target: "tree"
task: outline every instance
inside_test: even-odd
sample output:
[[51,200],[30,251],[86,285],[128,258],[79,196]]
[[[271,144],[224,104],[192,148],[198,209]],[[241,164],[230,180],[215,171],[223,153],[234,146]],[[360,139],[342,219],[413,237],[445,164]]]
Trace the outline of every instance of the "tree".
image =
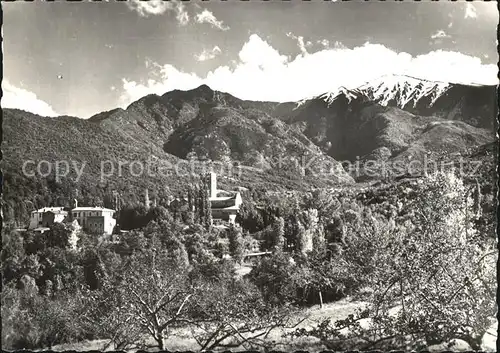
[[171,215],[165,207],[161,206],[154,206],[149,209],[148,216],[149,221],[154,221],[158,222],[163,221],[169,222],[169,223],[173,221],[173,219]]
[[323,246],[312,250],[305,257],[303,253],[296,256],[296,269],[293,274],[293,281],[302,294],[301,300],[309,304],[315,303],[317,298],[322,309],[324,301],[330,301],[337,300],[345,296],[347,287],[346,284],[352,282],[352,276],[346,269],[342,260],[337,257],[333,257]]
[[14,281],[20,278],[23,272],[23,262],[26,256],[23,239],[18,232],[12,229],[5,229],[5,226],[2,233],[2,249],[0,255],[2,270],[2,284],[5,284],[11,281]]
[[180,268],[187,272],[190,264],[189,257],[184,244],[176,237],[172,237],[166,242],[165,247],[168,251],[168,256],[171,262],[172,268]]
[[312,248],[312,235],[310,231],[306,231],[305,227],[298,220],[296,237],[297,241],[297,251],[302,253],[304,254]]
[[[341,243],[341,244],[345,243],[345,236],[344,223],[342,219],[339,215],[335,215],[331,220],[326,229],[327,233],[327,237],[328,243]],[[347,214],[351,214],[349,210],[345,213]]]
[[260,249],[260,242],[251,235],[247,233],[243,236],[243,243],[244,251],[246,252],[250,252],[259,251]]
[[183,241],[187,251],[190,261],[196,257],[204,251],[206,251],[209,245],[207,240],[202,234],[202,229],[198,224],[198,229],[189,230],[193,233],[184,234]]
[[[93,310],[86,316],[101,327],[112,321],[115,332],[107,337],[113,340],[115,336],[123,336],[130,333],[126,327],[132,327],[137,337],[146,335],[155,340],[157,346],[160,350],[164,350],[164,341],[168,334],[168,329],[173,325],[181,322],[188,317],[189,308],[191,304],[190,300],[193,294],[193,288],[189,285],[186,269],[177,267],[168,252],[161,250],[150,249],[142,251],[134,252],[119,271],[109,274],[105,286],[109,290],[102,290],[94,305],[89,307]],[[102,302],[106,300],[113,304],[109,310],[98,310]]]
[[326,249],[326,241],[325,236],[324,229],[322,224],[318,224],[317,229],[317,231],[313,234],[312,239],[312,246],[313,250],[318,251],[322,251]]
[[63,291],[73,293],[77,291],[81,284],[85,283],[84,269],[80,262],[80,258],[79,254],[71,250],[66,249],[62,249],[58,247],[51,247],[38,254],[41,272],[37,281],[37,283],[43,291],[47,279],[50,280],[54,285],[54,292]]
[[192,263],[192,270],[189,275],[189,276],[193,283],[199,283],[204,281],[211,282],[223,282],[231,280],[235,277],[235,271],[234,262],[218,258],[211,252],[205,249],[204,249],[194,257]]
[[230,280],[209,282],[201,286],[204,290],[197,292],[196,306],[192,309],[197,320],[191,321],[193,326],[192,335],[200,347],[201,351],[213,350],[219,348],[231,348],[242,347],[246,349],[257,348],[270,348],[269,343],[264,340],[274,329],[288,325],[291,321],[290,309],[285,307],[273,307],[265,303],[256,287],[244,280]]
[[244,242],[242,234],[241,229],[232,225],[229,230],[229,236],[228,234],[229,244],[229,250],[232,257],[239,263],[243,260],[244,253],[245,251],[244,246]]
[[143,334],[143,328],[137,320],[132,320],[128,307],[122,303],[120,296],[116,295],[115,287],[111,281],[104,281],[98,291],[88,291],[84,297],[84,301],[86,305],[86,309],[81,316],[82,325],[88,332],[92,332],[98,337],[109,340],[103,348],[103,350],[113,345],[114,349],[121,350],[136,346],[142,342]]
[[282,252],[275,252],[272,257],[262,259],[252,270],[249,275],[250,280],[259,288],[265,301],[272,304],[281,305],[285,303],[295,302],[297,295],[297,287],[292,275],[297,270],[297,266],[288,253]]
[[205,226],[206,222],[207,211],[206,206],[206,200],[208,196],[207,190],[204,183],[203,182],[201,186],[198,190],[198,196],[196,204],[197,204],[197,211],[198,216],[194,218],[197,219],[199,224]]
[[51,297],[39,295],[34,279],[26,275],[21,280],[22,284],[21,289],[15,289],[12,283],[2,287],[2,349],[50,348],[54,345],[81,339],[81,331],[78,323],[79,295],[64,293]]
[[307,242],[308,252],[314,249],[318,250],[324,248],[325,244],[325,239],[322,225],[320,222],[318,211],[317,209],[308,209],[303,212],[304,222],[307,234]]
[[192,224],[196,222],[199,215],[196,212],[196,193],[192,185],[188,185],[188,224]]
[[202,225],[203,224],[206,230],[210,230],[212,226],[212,218],[211,203],[209,199],[208,192],[209,188],[208,184],[205,179],[205,183],[203,185],[203,191],[204,191],[202,200],[203,214],[204,216]]
[[271,242],[272,248],[273,248],[277,251],[283,251],[285,244],[285,223],[283,218],[281,217],[277,217],[274,222],[273,225],[271,236],[272,236]]
[[78,322],[74,317],[78,315],[79,305],[79,299],[80,295],[68,295],[68,293],[61,293],[56,297],[51,298],[44,296],[37,297],[36,308],[33,308],[34,315],[32,320],[36,322],[41,340],[39,345],[51,349],[53,345],[65,342],[71,342],[81,338],[81,329]]
[[126,229],[129,230],[133,229],[142,228],[146,226],[151,219],[148,215],[148,211],[142,202],[137,204],[130,204],[124,207],[119,211],[118,218],[118,222],[122,229]]
[[261,213],[255,206],[253,200],[249,200],[250,196],[249,194],[247,199],[247,197],[243,197],[243,203],[240,207],[240,212],[238,213],[236,221],[242,226],[242,228],[250,232],[250,233],[254,233],[263,230],[265,226],[263,218]]
[[339,201],[332,193],[327,191],[323,189],[317,189],[310,194],[305,197],[304,203],[304,207],[308,209],[314,209],[318,210],[318,215],[320,219],[325,222],[333,215],[337,213],[341,205]]
[[2,349],[23,349],[36,347],[38,343],[38,339],[35,332],[36,331],[29,312],[26,308],[27,305],[37,293],[28,293],[22,290],[16,289],[12,282],[7,285],[3,285],[1,293],[2,338]]
[[46,239],[48,248],[49,247],[69,248],[71,246],[70,241],[70,237],[72,233],[72,227],[61,223],[55,223],[50,229],[47,233]]
[[136,251],[142,249],[146,246],[147,239],[142,231],[134,230],[120,234],[119,240],[118,244],[114,245],[114,251],[120,254],[131,254]]

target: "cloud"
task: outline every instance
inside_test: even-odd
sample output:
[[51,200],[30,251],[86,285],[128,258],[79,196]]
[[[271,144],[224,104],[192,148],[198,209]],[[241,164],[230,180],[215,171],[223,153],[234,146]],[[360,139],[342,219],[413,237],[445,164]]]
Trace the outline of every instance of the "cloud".
[[198,61],[205,61],[210,60],[214,58],[221,53],[221,49],[217,46],[214,47],[214,48],[210,50],[206,50],[206,49],[200,54],[199,55],[195,55],[195,59]]
[[130,10],[135,10],[141,17],[147,17],[150,15],[159,15],[164,13],[168,10],[172,9],[172,5],[170,2],[159,0],[144,1],[138,0],[131,0],[126,3]]
[[330,44],[329,40],[325,39],[321,39],[323,40],[318,40],[317,43],[322,45],[323,47],[328,48]]
[[194,88],[202,84],[201,80],[194,74],[182,72],[171,65],[167,64],[159,67],[157,74],[161,79],[150,79],[144,83],[140,83],[126,79],[122,79],[124,93],[122,95],[120,99],[122,105],[127,105],[149,94],[164,94],[164,93],[175,89],[186,90]]
[[197,14],[196,17],[196,22],[199,23],[207,23],[211,25],[211,26],[219,29],[225,31],[230,29],[229,27],[224,25],[222,21],[217,20],[217,19],[213,14],[212,12],[206,9],[205,8],[202,12]]
[[126,2],[129,9],[136,11],[140,16],[144,17],[148,17],[151,15],[159,15],[163,14],[168,11],[175,11],[177,20],[181,25],[185,25],[189,23],[189,15],[185,9],[185,5],[181,1],[177,1],[151,0],[147,1],[141,0],[130,0]]
[[438,30],[437,32],[432,35],[431,34],[431,39],[435,39],[450,38],[451,36],[447,34],[444,30]]
[[7,80],[3,80],[2,85],[3,95],[1,99],[1,108],[16,108],[43,116],[55,117],[61,114],[56,113],[50,105],[44,101],[39,99],[34,93],[10,84]]
[[176,4],[176,19],[178,20],[179,24],[183,25],[183,26],[188,24],[189,22],[189,17],[188,13],[185,9],[185,5],[180,1],[177,1]]
[[365,43],[362,47],[348,48],[337,42],[335,47],[291,58],[281,53],[254,33],[243,46],[234,66],[220,66],[203,77],[182,71],[168,64],[152,68],[157,71],[157,79],[141,83],[124,79],[122,102],[129,103],[149,93],[163,94],[174,89],[191,89],[205,83],[213,89],[230,93],[242,99],[272,101],[295,101],[336,89],[340,87],[355,88],[368,81],[386,74],[406,74],[430,80],[463,83],[497,84],[497,65],[483,65],[480,59],[459,53],[439,50],[415,57],[407,53],[399,53],[379,44]]
[[409,74],[419,77],[431,80],[438,80],[448,82],[471,84],[487,84],[494,85],[498,84],[497,73],[498,69],[496,65],[486,65],[482,64],[481,59],[477,57],[470,56],[457,52],[438,50],[424,55],[420,55],[412,59],[411,65],[408,69]]
[[290,32],[289,31],[286,35],[290,38],[297,40],[298,44],[300,50],[302,55],[304,55],[308,54],[307,48],[305,47],[309,47],[313,44],[312,43],[311,41],[304,42],[304,40],[303,36],[296,36]]
[[286,55],[282,55],[265,41],[261,39],[258,35],[252,34],[247,42],[243,46],[239,53],[240,64],[247,67],[256,67],[265,70],[270,70],[277,69],[285,65],[289,59]]
[[464,17],[465,19],[470,18],[477,18],[477,14],[476,9],[473,4],[469,3],[466,4],[466,5]]

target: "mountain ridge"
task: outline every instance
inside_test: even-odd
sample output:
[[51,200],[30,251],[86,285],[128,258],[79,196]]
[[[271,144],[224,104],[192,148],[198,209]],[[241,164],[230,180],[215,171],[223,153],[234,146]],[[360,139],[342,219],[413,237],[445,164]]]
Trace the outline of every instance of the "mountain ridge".
[[[141,98],[123,109],[118,108],[96,114],[89,119],[65,116],[47,119],[38,115],[14,109],[4,109],[3,167],[7,188],[6,195],[18,199],[17,204],[23,204],[22,198],[46,189],[40,182],[21,174],[22,162],[28,160],[46,160],[53,165],[57,160],[73,160],[88,163],[88,172],[76,187],[91,195],[96,185],[100,185],[99,176],[100,162],[107,160],[115,164],[123,160],[146,161],[151,155],[173,165],[185,164],[186,160],[197,159],[202,163],[222,162],[243,171],[236,180],[220,177],[229,189],[237,186],[262,188],[266,190],[320,188],[335,185],[348,185],[354,182],[353,176],[340,168],[341,164],[364,163],[371,160],[400,161],[404,162],[424,156],[439,156],[455,153],[465,154],[473,148],[495,141],[494,126],[496,114],[495,95],[496,87],[487,86],[481,87],[452,86],[429,108],[424,104],[399,107],[396,100],[388,100],[385,106],[374,97],[356,95],[346,88],[342,88],[340,94],[324,94],[308,100],[297,107],[297,102],[268,102],[246,101],[224,92],[214,91],[206,85],[187,91],[174,90],[161,95],[152,94]],[[105,181],[112,188],[136,194],[151,184],[160,189],[167,186],[174,193],[183,191],[191,178],[164,176],[137,178],[129,174]],[[13,185],[17,185],[25,191],[19,192]],[[42,194],[38,193],[37,205]]]

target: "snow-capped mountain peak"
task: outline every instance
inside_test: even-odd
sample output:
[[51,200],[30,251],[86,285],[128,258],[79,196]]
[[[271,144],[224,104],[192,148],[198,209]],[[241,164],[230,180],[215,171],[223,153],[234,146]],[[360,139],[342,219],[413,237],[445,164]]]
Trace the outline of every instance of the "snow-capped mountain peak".
[[343,86],[342,86],[335,90],[324,93],[318,96],[315,96],[301,100],[296,102],[296,106],[294,109],[298,108],[307,102],[314,99],[319,99],[324,100],[329,107],[338,97],[343,96],[347,99],[349,103],[358,97],[358,95],[354,90],[350,90]]
[[426,98],[426,104],[430,107],[435,103],[437,99],[445,93],[449,89],[451,85],[445,82],[430,81],[404,75],[384,75],[357,88],[356,91],[360,93],[371,100],[375,101],[384,106],[391,104],[391,103],[401,108],[412,106],[414,108],[424,98]]
[[321,95],[319,98],[324,100],[327,104],[329,106],[341,95],[343,95],[347,99],[349,103],[358,96],[356,93],[348,89],[343,86],[342,86],[337,90],[332,92],[328,92]]
[[[404,75],[382,75],[381,76],[362,85],[354,89],[348,89],[342,86],[332,91],[323,94],[314,98],[325,100],[329,107],[336,99],[342,96],[348,99],[349,103],[354,99],[361,98],[372,101],[384,106],[390,105],[397,106],[401,108],[416,107],[418,103],[425,100],[425,106],[432,107],[439,97],[446,93],[451,86],[450,83],[420,79],[415,77]],[[297,107],[305,103],[308,100],[304,100],[297,103]]]

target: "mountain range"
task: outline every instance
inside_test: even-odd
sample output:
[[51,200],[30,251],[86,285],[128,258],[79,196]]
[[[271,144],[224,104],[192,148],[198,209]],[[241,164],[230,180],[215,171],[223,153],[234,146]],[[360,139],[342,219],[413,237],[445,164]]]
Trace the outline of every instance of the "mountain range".
[[75,160],[88,165],[79,183],[89,188],[94,184],[103,184],[119,190],[139,190],[148,187],[182,190],[190,179],[173,173],[136,178],[128,171],[103,181],[99,176],[102,161],[117,165],[119,161],[146,161],[152,157],[188,171],[187,160],[220,162],[239,171],[239,177],[221,176],[222,185],[229,188],[250,187],[303,189],[353,183],[358,176],[348,174],[342,164],[371,160],[407,162],[425,156],[441,156],[459,153],[465,155],[475,148],[495,141],[496,113],[496,86],[480,86],[428,81],[406,76],[388,75],[353,89],[342,88],[298,102],[279,103],[241,100],[227,93],[216,91],[205,85],[188,91],[173,90],[162,95],[148,95],[132,103],[125,109],[120,108],[97,114],[86,120],[67,116],[48,118],[15,109],[3,109],[3,170],[7,181],[28,185],[33,182],[20,172],[24,160],[40,161]]
[[469,148],[492,141],[496,118],[496,86],[469,86],[439,82],[432,82],[405,76],[388,75],[352,90],[342,88],[298,103],[292,113],[287,115],[287,121],[291,124],[302,126],[302,131],[331,156],[340,160],[351,160],[371,158],[382,154],[386,158],[419,157],[429,154],[439,154],[457,152],[464,152]]

